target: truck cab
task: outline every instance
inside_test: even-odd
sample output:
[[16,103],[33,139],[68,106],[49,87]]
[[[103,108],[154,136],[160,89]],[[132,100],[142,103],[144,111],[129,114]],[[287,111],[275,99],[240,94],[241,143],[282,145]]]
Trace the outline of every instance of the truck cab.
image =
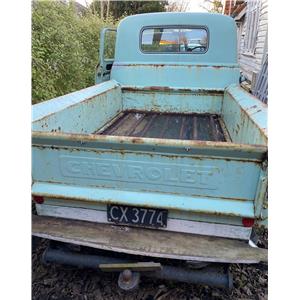
[[[133,255],[142,255],[152,260],[163,258],[209,264],[252,263],[266,262],[267,250],[249,246],[253,225],[267,220],[267,106],[239,87],[240,70],[237,60],[236,27],[233,19],[225,15],[196,13],[154,13],[127,17],[118,24],[117,30],[107,29],[103,31],[100,40],[99,63],[96,69],[96,85],[33,106],[32,135],[32,195],[36,205],[37,215],[33,217],[33,235],[80,246]],[[157,277],[170,278],[167,267],[152,265],[139,269],[135,258],[133,264],[120,269],[115,265],[109,267],[120,272],[120,276],[124,279],[124,270],[151,275],[154,267]],[[49,249],[48,261],[58,262],[60,256],[50,255],[54,250]],[[218,286],[230,285],[228,277],[223,277]],[[194,282],[207,283],[199,273]],[[216,278],[213,270],[209,269],[210,278]],[[116,34],[115,46],[110,35]]]

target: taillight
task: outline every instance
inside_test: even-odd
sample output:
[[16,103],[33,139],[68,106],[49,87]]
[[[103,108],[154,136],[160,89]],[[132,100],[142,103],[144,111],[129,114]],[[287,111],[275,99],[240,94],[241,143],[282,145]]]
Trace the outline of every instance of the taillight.
[[33,198],[34,202],[38,204],[42,204],[44,202],[44,198],[45,197],[41,196],[34,195]]
[[242,223],[244,227],[252,227],[254,224],[255,220],[251,218],[243,218],[242,221]]

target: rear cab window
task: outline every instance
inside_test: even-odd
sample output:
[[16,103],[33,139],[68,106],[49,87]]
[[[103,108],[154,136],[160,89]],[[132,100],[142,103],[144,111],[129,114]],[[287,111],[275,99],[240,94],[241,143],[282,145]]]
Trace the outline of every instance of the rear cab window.
[[199,54],[207,53],[209,40],[208,35],[208,29],[203,26],[196,27],[182,26],[154,26],[152,27],[147,27],[142,28],[141,32],[140,41],[140,48],[143,53],[178,53]]

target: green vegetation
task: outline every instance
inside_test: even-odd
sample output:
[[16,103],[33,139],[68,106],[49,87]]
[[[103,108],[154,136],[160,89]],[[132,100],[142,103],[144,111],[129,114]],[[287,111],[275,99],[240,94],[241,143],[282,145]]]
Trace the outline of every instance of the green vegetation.
[[88,11],[83,15],[79,15],[76,11],[72,3],[68,5],[60,2],[48,1],[33,2],[32,17],[32,103],[36,103],[80,89],[94,84],[94,75],[95,67],[98,61],[99,37],[100,30],[104,27],[114,27],[117,22],[109,18],[103,21],[97,16]]
[[168,5],[168,1],[109,1],[108,0],[104,1],[95,0],[91,3],[90,8],[94,13],[99,15],[99,17],[110,15],[115,19],[119,19],[125,15],[129,15],[145,13],[156,12],[162,12],[166,11],[166,6]]
[[[32,4],[32,102],[33,104],[75,91],[90,86],[94,84],[94,78],[95,68],[98,62],[99,40],[99,34],[102,28],[107,27],[115,27],[121,18],[127,15],[131,14],[155,11],[163,11],[167,2],[163,1],[159,2],[155,1],[127,1],[125,2],[103,1],[102,5],[99,1],[94,1],[88,9],[78,7],[75,2],[65,3],[62,1],[34,1]],[[113,56],[113,46],[109,49],[105,49],[109,56]]]

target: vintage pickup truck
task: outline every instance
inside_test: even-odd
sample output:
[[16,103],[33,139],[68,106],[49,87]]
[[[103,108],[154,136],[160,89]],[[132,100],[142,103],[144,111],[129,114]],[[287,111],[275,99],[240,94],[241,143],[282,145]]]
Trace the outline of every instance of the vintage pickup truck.
[[[231,287],[232,282],[228,269],[230,263],[264,263],[267,259],[267,250],[256,247],[251,238],[252,226],[267,221],[267,106],[239,87],[240,70],[237,61],[236,27],[232,18],[223,15],[195,13],[154,13],[127,17],[121,21],[117,29],[104,29],[101,35],[99,61],[96,71],[96,85],[32,106],[32,196],[36,209],[32,222],[32,235],[52,240],[43,257],[44,261],[119,272],[119,286],[125,290],[137,287],[140,275],[226,287]],[[111,43],[114,34],[116,38],[114,56],[106,54],[114,47]]]

